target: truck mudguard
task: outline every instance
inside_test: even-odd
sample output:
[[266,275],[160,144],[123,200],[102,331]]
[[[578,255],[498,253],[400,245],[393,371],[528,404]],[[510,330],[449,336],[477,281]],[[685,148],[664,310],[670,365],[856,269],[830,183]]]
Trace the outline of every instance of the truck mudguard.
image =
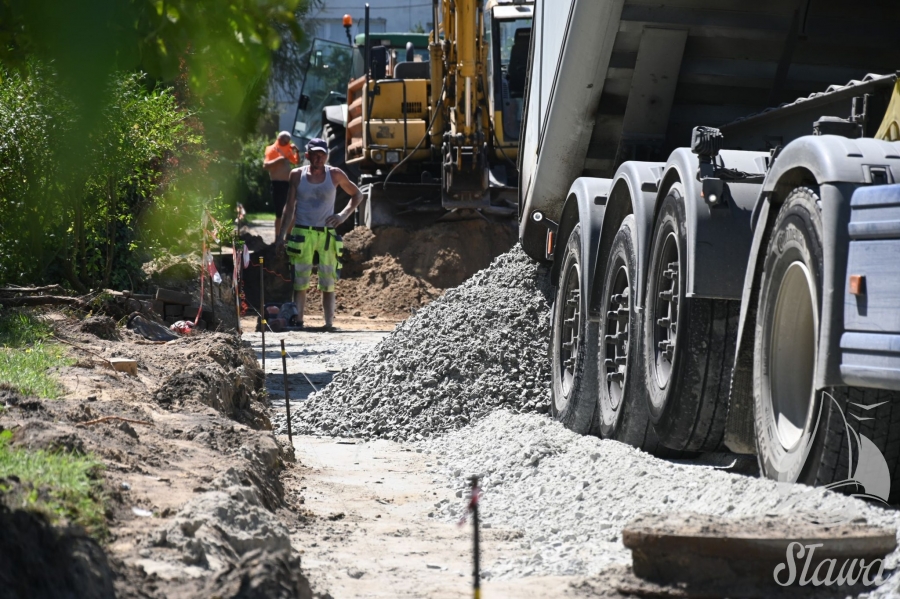
[[[725,181],[723,196],[715,205],[711,205],[701,196],[702,184],[697,180],[698,157],[686,148],[678,148],[670,155],[656,200],[654,215],[670,191],[676,191],[684,197],[688,244],[687,253],[687,297],[696,297],[740,300],[744,278],[744,270],[753,237],[750,223],[751,212],[759,195],[760,184],[739,181]],[[721,167],[757,175],[765,174],[767,152],[721,150],[715,161]]]
[[607,216],[602,228],[600,244],[594,248],[598,257],[591,287],[591,318],[599,318],[600,288],[605,276],[605,269],[608,251],[622,221],[629,214],[634,214],[636,227],[637,243],[636,251],[637,259],[636,269],[638,280],[635,285],[635,305],[639,311],[643,311],[643,293],[653,225],[653,214],[658,184],[665,165],[660,162],[647,162],[629,161],[622,164],[617,170],[613,179],[606,212]]
[[[859,186],[900,181],[900,144],[867,138],[853,139],[830,135],[801,137],[788,144],[776,159],[767,175],[753,213],[753,240],[744,281],[731,399],[725,442],[732,450],[739,451],[753,445],[752,413],[753,355],[757,298],[761,267],[768,242],[768,233],[782,203],[793,189],[803,186],[815,188],[821,201],[823,233],[823,291],[815,387],[849,384],[871,386],[885,386],[886,381],[873,376],[866,380],[866,366],[845,368],[847,377],[842,372],[842,354],[841,341],[845,328],[845,303],[857,314],[856,299],[847,293],[848,253],[866,248],[852,246],[850,230],[852,221],[860,221],[857,213],[866,209],[862,200],[858,206],[851,206],[851,198]],[[886,341],[869,339],[872,334],[847,334],[847,355],[858,359],[867,352],[860,341]],[[900,306],[900,299],[894,296],[894,309]],[[877,371],[868,369],[869,376]]]
[[[556,243],[557,248],[564,248],[570,234],[576,223],[581,223],[582,230],[581,239],[581,254],[582,258],[581,289],[591,289],[591,277],[595,269],[596,257],[607,200],[612,183],[611,179],[582,177],[575,180],[568,191],[566,203],[563,210]],[[555,281],[561,267],[562,254],[555,251],[553,277]],[[584,314],[589,314],[589,294],[582,294],[582,308]]]

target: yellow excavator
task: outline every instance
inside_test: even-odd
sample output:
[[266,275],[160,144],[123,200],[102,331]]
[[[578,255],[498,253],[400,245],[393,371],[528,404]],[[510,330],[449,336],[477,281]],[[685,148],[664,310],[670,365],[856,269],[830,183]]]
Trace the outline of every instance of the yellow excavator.
[[367,197],[362,210],[363,224],[371,228],[389,225],[413,225],[442,218],[468,218],[475,212],[509,218],[516,214],[517,161],[534,1],[493,0],[433,0],[434,29],[429,35],[427,55],[408,43],[405,52],[368,30],[368,4],[366,8],[366,30],[348,87],[345,137],[346,165],[360,172],[359,183]]

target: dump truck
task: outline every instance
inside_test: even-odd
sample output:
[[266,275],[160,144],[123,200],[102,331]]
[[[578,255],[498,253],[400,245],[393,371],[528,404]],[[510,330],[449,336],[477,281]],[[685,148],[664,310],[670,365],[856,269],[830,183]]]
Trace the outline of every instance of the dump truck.
[[824,485],[849,483],[856,491],[888,500],[888,491],[859,490],[860,443],[883,454],[891,501],[900,499],[900,91],[898,86],[900,9],[896,2],[754,2],[686,0],[662,4],[645,0],[537,0],[535,8],[519,169],[519,237],[526,253],[549,266],[556,288],[551,330],[552,414],[572,430],[618,440],[662,456],[727,449],[757,456],[762,474],[775,480]]
[[512,218],[516,213],[516,166],[531,27],[532,2],[522,0],[442,0],[433,2],[435,30],[428,35],[428,55],[411,54],[404,60],[382,41],[382,34],[364,35],[363,72],[356,71],[347,88],[346,138],[334,142],[346,148],[344,164],[360,173],[359,183],[367,198],[360,209],[367,227],[413,224],[466,211]]

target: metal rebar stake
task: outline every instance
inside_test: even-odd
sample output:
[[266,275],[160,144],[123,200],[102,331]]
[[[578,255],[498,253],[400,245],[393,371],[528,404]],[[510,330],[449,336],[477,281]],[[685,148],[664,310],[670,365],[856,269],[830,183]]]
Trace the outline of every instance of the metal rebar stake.
[[260,320],[261,324],[260,327],[262,335],[262,367],[264,378],[265,380],[266,370],[266,354],[265,331],[267,324],[267,311],[265,306],[264,285],[264,259],[261,255],[259,259],[260,273],[260,299],[261,315]]
[[472,513],[473,529],[474,536],[473,540],[473,599],[480,599],[480,552],[479,523],[478,504],[480,497],[480,490],[478,486],[478,476],[474,475],[470,478],[471,484],[471,498],[469,508]]
[[[216,320],[215,314],[214,281],[212,275],[210,278],[209,294],[210,300],[211,321],[208,324],[208,329],[213,329],[213,324]],[[203,297],[202,297],[200,302],[202,306]]]
[[284,339],[281,339],[281,353],[283,369],[283,374],[284,394],[287,422],[287,430],[290,444],[293,448],[292,439],[292,433],[290,412],[288,386],[288,381],[286,369],[286,355]]

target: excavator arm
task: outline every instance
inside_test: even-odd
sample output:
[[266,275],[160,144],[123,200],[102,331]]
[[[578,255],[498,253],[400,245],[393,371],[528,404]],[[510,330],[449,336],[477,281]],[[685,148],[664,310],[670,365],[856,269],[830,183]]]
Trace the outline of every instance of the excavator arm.
[[443,126],[441,139],[442,171],[442,203],[445,208],[481,208],[489,205],[489,169],[486,144],[489,128],[487,99],[483,83],[485,79],[485,66],[488,54],[484,37],[484,4],[482,0],[440,0],[441,8],[440,27],[444,37],[439,44],[442,54],[440,61],[443,67],[441,86]]

